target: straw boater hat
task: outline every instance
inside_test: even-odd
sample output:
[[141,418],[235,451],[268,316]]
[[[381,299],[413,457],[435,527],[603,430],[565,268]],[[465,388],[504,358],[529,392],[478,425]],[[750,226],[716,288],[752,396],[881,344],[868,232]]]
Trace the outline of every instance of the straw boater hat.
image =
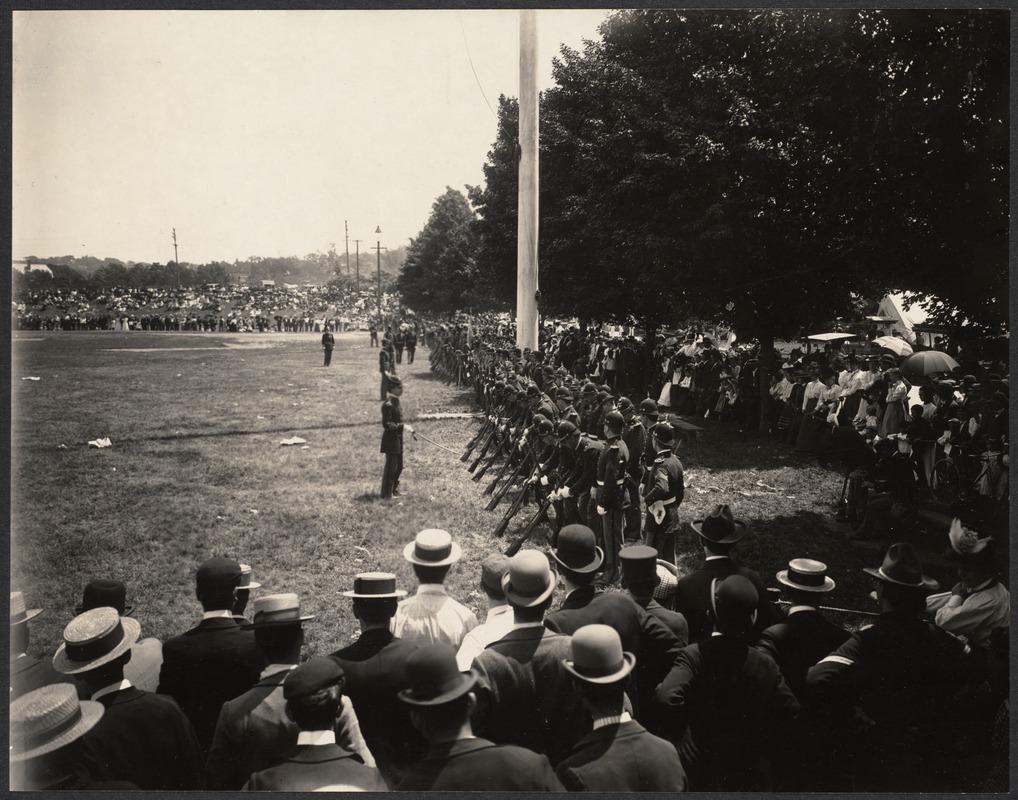
[[70,621],[63,631],[64,641],[57,650],[53,659],[54,670],[61,673],[71,675],[87,672],[114,661],[126,652],[139,640],[141,624],[130,617],[123,617],[112,607],[101,607],[84,612]]
[[405,664],[410,687],[398,693],[398,698],[406,704],[419,707],[439,706],[450,702],[464,695],[473,688],[478,678],[478,672],[473,669],[466,673],[459,671],[456,660],[456,651],[451,645],[440,643],[421,647],[408,657]]
[[13,625],[27,622],[41,614],[43,609],[39,608],[31,609],[27,609],[26,606],[23,593],[19,591],[10,592],[9,624]]
[[747,526],[741,521],[734,519],[729,504],[720,504],[704,519],[690,523],[691,527],[703,540],[719,544],[731,544],[740,541],[748,531]]
[[547,557],[537,550],[522,550],[510,559],[507,572],[502,578],[502,589],[507,600],[515,606],[529,608],[540,604],[552,594],[556,585],[556,578],[549,565]]
[[251,622],[242,623],[240,627],[246,630],[254,628],[262,628],[298,624],[316,619],[314,615],[301,615],[299,599],[296,593],[282,593],[260,597],[254,599],[252,618]]
[[55,683],[34,690],[13,701],[10,707],[10,758],[12,762],[20,762],[55,751],[75,741],[95,726],[105,712],[102,703],[88,700],[79,701],[75,687],[69,683]]
[[392,573],[374,572],[357,574],[354,579],[354,589],[350,591],[344,591],[343,596],[355,599],[392,599],[406,596],[407,591],[396,589],[396,576]]
[[564,668],[575,677],[587,683],[602,684],[614,683],[623,679],[632,671],[636,662],[635,654],[623,651],[620,636],[614,628],[601,624],[591,624],[580,627],[572,636],[570,644],[570,659],[563,659]]
[[788,561],[788,569],[777,572],[776,577],[779,582],[793,589],[809,592],[829,592],[835,588],[835,581],[826,575],[827,565],[817,560],[798,558]]
[[922,563],[918,554],[909,543],[895,543],[890,545],[885,555],[882,565],[878,568],[863,568],[866,573],[884,582],[916,589],[929,591],[936,590],[939,585],[935,580],[924,575]]
[[447,531],[439,529],[424,529],[417,534],[414,541],[406,545],[403,551],[404,558],[412,564],[435,567],[449,565],[459,560],[462,555],[460,545],[452,541],[451,535]]
[[241,577],[240,583],[237,588],[240,590],[251,590],[261,588],[261,584],[251,580],[253,573],[251,565],[240,563]]

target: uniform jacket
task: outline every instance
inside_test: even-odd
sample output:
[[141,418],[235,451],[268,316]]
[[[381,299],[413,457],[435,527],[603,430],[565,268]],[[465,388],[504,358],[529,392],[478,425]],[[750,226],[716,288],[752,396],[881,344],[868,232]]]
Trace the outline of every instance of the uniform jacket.
[[474,732],[500,744],[514,744],[547,756],[552,765],[556,765],[583,734],[591,730],[592,720],[572,687],[573,680],[561,661],[570,658],[570,636],[558,634],[540,626],[513,629],[499,640],[488,645],[472,662],[480,675],[475,691],[479,700],[474,718]]
[[345,684],[344,694],[351,699],[361,727],[362,734],[386,782],[393,787],[408,766],[421,758],[425,751],[425,743],[410,722],[409,707],[398,700],[397,693],[410,685],[405,666],[406,660],[418,648],[418,644],[396,638],[388,630],[366,630],[357,641],[331,655],[344,670]]
[[707,613],[710,606],[710,596],[712,580],[725,578],[736,574],[744,576],[754,584],[760,597],[756,628],[757,633],[782,619],[775,606],[767,599],[767,593],[761,578],[755,571],[738,565],[730,556],[707,559],[701,568],[682,577],[678,581],[674,602],[674,609],[684,615],[689,625],[689,635],[691,643],[709,638],[713,628]]
[[684,498],[684,483],[683,468],[680,460],[674,455],[669,448],[658,452],[648,472],[644,492],[645,500],[648,506],[653,503],[659,501],[673,500],[676,507],[681,504]]
[[242,630],[232,618],[212,618],[204,620],[194,628],[165,642],[158,692],[173,697],[192,723],[203,753],[207,752],[211,743],[222,704],[249,690],[259,678],[265,658],[255,645],[253,632]]
[[674,746],[669,742],[650,733],[638,722],[631,720],[615,725],[609,725],[589,733],[580,740],[566,759],[559,764],[557,774],[567,791],[623,792],[681,792],[687,789],[686,775]]
[[627,506],[629,502],[628,493],[624,491],[624,483],[627,475],[626,471],[629,458],[629,452],[627,447],[620,437],[615,437],[606,441],[599,456],[597,468],[597,505],[607,508],[617,508]]
[[771,657],[777,664],[787,684],[797,698],[802,699],[807,674],[810,668],[842,645],[849,636],[848,632],[828,620],[816,609],[803,609],[789,615],[782,621],[764,630],[757,643],[757,648]]
[[433,746],[422,761],[414,767],[396,788],[402,791],[529,791],[533,792],[564,791],[547,758],[523,748],[510,745],[499,745],[478,737]]
[[401,453],[403,449],[403,434],[404,430],[402,410],[399,398],[390,397],[382,405],[382,420],[383,432],[380,449],[381,453]]
[[387,349],[381,347],[379,354],[379,372],[384,373],[391,372],[392,368],[392,359]]
[[626,471],[629,476],[639,484],[643,475],[643,467],[642,458],[648,436],[647,430],[638,417],[626,428],[623,438],[629,453]]
[[575,590],[566,597],[560,609],[546,617],[544,625],[553,631],[570,635],[585,625],[597,623],[609,625],[619,633],[624,651],[635,653],[637,660],[628,691],[638,719],[642,716],[641,703],[650,702],[654,688],[667,674],[682,646],[674,634],[661,622],[634,602],[627,594],[597,592],[592,585]]
[[[283,669],[264,677],[246,693],[224,704],[220,714],[207,764],[209,788],[216,790],[237,790],[254,773],[271,765],[296,745],[299,732],[297,725],[286,716],[282,685],[290,669]],[[348,697],[344,694],[336,731],[336,742],[357,755],[365,762],[374,764],[360,730],[358,718]]]
[[581,437],[576,449],[576,465],[566,482],[573,497],[593,491],[596,487],[598,464],[604,443],[597,440]]
[[377,770],[366,766],[353,754],[334,744],[298,746],[273,766],[253,774],[242,788],[246,791],[286,791],[295,792],[326,791],[373,791],[382,792],[388,791]]
[[98,781],[129,781],[144,790],[184,791],[204,788],[204,761],[192,726],[178,706],[170,698],[129,687],[99,697],[105,711],[100,721],[82,737],[82,749],[89,772]]

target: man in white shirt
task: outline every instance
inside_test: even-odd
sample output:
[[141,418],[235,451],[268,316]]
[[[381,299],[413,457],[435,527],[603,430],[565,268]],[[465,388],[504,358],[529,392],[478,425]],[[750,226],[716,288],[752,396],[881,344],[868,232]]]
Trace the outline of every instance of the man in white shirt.
[[457,653],[457,661],[460,671],[466,672],[470,669],[473,659],[483,651],[487,645],[500,639],[512,628],[514,621],[513,609],[508,605],[502,586],[502,578],[508,572],[509,558],[499,552],[487,557],[481,564],[481,574],[480,587],[487,597],[488,609],[486,620],[468,633],[464,639]]
[[445,643],[458,648],[468,632],[477,627],[478,622],[472,611],[448,595],[443,584],[450,568],[462,555],[460,546],[452,540],[449,532],[439,529],[426,529],[419,532],[413,541],[404,548],[403,557],[411,563],[419,584],[416,594],[401,602],[393,619],[392,633],[402,639],[423,644]]

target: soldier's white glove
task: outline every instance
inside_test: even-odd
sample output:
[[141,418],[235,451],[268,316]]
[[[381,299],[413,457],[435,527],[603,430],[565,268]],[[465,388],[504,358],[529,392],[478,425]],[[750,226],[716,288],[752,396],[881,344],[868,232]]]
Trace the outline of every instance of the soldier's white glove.
[[599,516],[603,516],[607,514],[607,510],[605,507],[598,505],[597,508],[597,512]]
[[566,486],[559,490],[558,494],[561,499],[567,498],[571,497],[571,491],[570,487]]
[[404,427],[404,431],[412,435],[414,431],[413,427],[405,423]]

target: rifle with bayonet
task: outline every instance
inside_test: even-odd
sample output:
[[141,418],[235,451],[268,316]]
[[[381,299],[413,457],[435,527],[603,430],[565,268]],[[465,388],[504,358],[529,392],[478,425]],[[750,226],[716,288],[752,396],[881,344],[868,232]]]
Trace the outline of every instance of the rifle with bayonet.
[[485,510],[493,511],[509,490],[516,482],[519,476],[523,473],[527,466],[528,462],[528,458],[525,454],[520,460],[518,465],[510,476],[488,504]]
[[542,503],[535,514],[521,532],[519,536],[505,551],[506,557],[511,557],[518,553],[522,546],[533,534],[536,530],[538,526],[546,517],[552,502],[549,495]]
[[530,483],[525,481],[522,487],[493,533],[496,538],[503,536],[511,520],[515,516],[525,503],[532,489]]

